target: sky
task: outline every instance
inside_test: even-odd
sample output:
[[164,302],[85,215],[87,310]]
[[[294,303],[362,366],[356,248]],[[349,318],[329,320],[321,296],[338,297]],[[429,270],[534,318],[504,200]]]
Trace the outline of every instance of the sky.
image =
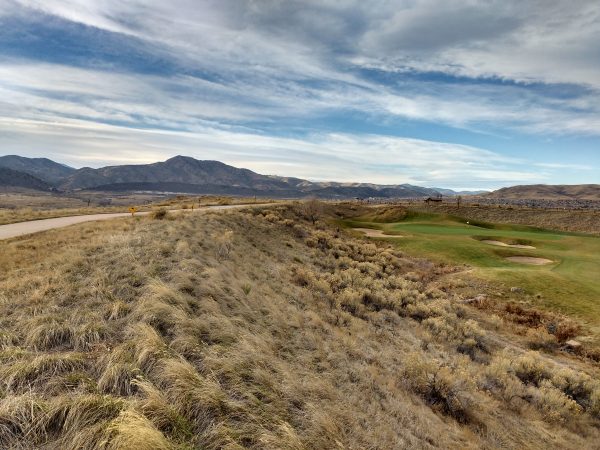
[[561,184],[600,183],[600,6],[597,0],[251,0],[0,0],[0,153],[47,158],[76,167],[152,163],[180,154],[202,159],[218,160],[262,173],[318,180],[388,184],[404,183],[458,189],[493,189],[516,184]]

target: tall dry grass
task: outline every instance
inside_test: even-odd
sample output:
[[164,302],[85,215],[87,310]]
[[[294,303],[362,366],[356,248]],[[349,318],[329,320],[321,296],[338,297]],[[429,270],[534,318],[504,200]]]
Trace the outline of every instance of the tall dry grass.
[[168,220],[132,218],[77,226],[4,242],[0,258],[0,448],[122,449],[257,448],[287,449],[322,448],[593,448],[599,440],[600,392],[596,367],[558,355],[530,351],[524,341],[506,335],[510,330],[479,319],[479,311],[454,303],[451,281],[456,269],[410,258],[388,246],[350,237],[328,224],[328,219],[359,213],[344,205],[319,205],[316,220],[297,205],[204,214],[168,213]]

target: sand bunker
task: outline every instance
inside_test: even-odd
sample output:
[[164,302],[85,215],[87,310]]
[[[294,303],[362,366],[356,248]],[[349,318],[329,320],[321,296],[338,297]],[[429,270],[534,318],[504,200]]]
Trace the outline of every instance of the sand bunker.
[[396,235],[387,235],[385,234],[380,230],[364,228],[354,228],[354,230],[364,233],[365,235],[369,237],[388,238],[401,238],[404,236]]
[[544,265],[553,263],[554,261],[544,258],[533,257],[523,256],[512,256],[504,258],[509,261],[523,264],[536,265]]
[[508,244],[500,241],[492,240],[482,240],[481,242],[485,243],[486,244],[507,247],[525,249],[535,249],[536,247],[528,245],[514,244]]

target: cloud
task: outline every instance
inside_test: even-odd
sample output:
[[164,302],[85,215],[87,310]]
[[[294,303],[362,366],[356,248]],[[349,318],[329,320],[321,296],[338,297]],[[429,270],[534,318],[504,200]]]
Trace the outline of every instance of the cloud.
[[[348,83],[303,83],[269,77],[247,77],[213,81],[187,75],[164,76],[113,72],[51,64],[13,63],[0,64],[0,113],[8,117],[45,118],[49,116],[86,118],[108,122],[119,122],[138,127],[180,128],[190,130],[206,121],[249,127],[276,123],[281,117],[310,120],[335,112],[360,112],[372,121],[400,118],[448,124],[456,127],[471,128],[502,125],[531,132],[553,134],[564,132],[596,134],[600,131],[600,112],[598,104],[581,105],[578,99],[547,100],[517,87],[507,87],[496,93],[496,87],[430,84],[415,82],[405,83],[402,91],[368,82],[358,86]],[[576,107],[577,114],[570,112]]]
[[[27,0],[19,2],[37,34],[51,22],[34,14],[46,14],[107,31],[109,35],[90,38],[88,29],[71,30],[71,39],[88,49],[76,63],[97,65],[103,57],[108,70],[118,63],[128,70],[163,71],[164,81],[141,82],[147,93],[161,90],[162,102],[166,96],[194,98],[203,116],[250,122],[287,116],[307,116],[325,111],[356,111],[370,115],[400,117],[474,129],[509,127],[531,133],[598,133],[600,91],[588,90],[575,99],[556,101],[543,92],[533,92],[525,85],[490,84],[486,89],[477,80],[482,76],[545,81],[559,73],[561,82],[588,83],[590,77],[577,75],[591,70],[598,80],[600,58],[589,58],[598,48],[592,36],[600,27],[585,1],[568,12],[558,3],[472,2],[451,1],[441,4],[429,1],[379,3],[377,8],[367,2],[284,2],[206,1],[201,3],[181,0],[173,3],[95,2],[86,0],[44,1]],[[472,77],[470,82],[454,83],[451,77],[430,84],[416,77],[405,79],[401,75],[414,70]],[[582,57],[564,71],[559,55],[547,55],[549,49],[567,48],[564,58]],[[57,54],[54,33],[70,29],[66,21],[44,41],[50,48],[37,53]],[[387,82],[376,81],[374,70],[398,74]],[[56,66],[54,78],[69,77],[68,68]],[[548,93],[565,90],[564,85],[546,89]],[[572,53],[576,31],[580,49]],[[536,60],[544,61],[545,66],[533,67]],[[560,30],[549,29],[559,21]],[[554,18],[558,12],[564,13],[561,19]],[[356,69],[371,69],[366,74]],[[588,24],[582,23],[585,12]]]
[[[73,161],[100,161],[106,158],[105,146],[123,147],[121,160],[152,161],[169,154],[195,152],[204,145],[260,171],[270,169],[315,177],[345,179],[349,173],[360,175],[364,181],[403,178],[424,182],[455,183],[468,177],[486,184],[545,179],[555,172],[555,167],[539,165],[523,170],[522,162],[497,161],[498,155],[473,150],[460,153],[461,133],[500,136],[510,145],[515,136],[526,135],[536,139],[565,136],[595,139],[600,135],[600,93],[599,14],[592,1],[575,0],[567,4],[558,0],[509,1],[431,0],[366,1],[302,0],[249,2],[242,0],[176,0],[169,2],[66,0],[0,0],[0,60],[0,113],[11,149],[44,144],[40,136],[50,136],[52,125],[58,130],[55,138],[65,147],[51,143],[53,150]],[[452,138],[420,140],[390,136],[418,126],[456,128]],[[349,123],[360,123],[364,136],[354,131]],[[373,152],[377,152],[381,164],[372,161]],[[443,145],[435,140],[455,140]],[[429,167],[434,158],[438,169]],[[369,152],[360,156],[361,146]]]
[[66,0],[24,0],[19,2],[24,7],[103,29],[165,44],[191,60],[227,61],[231,65],[261,62],[264,70],[277,67],[306,74],[327,71],[327,59],[337,62],[349,57],[384,62],[390,67],[409,67],[463,74],[469,76],[496,76],[501,78],[599,85],[600,53],[597,43],[600,31],[600,13],[595,0],[576,0],[566,3],[560,0],[505,1],[495,0],[484,1],[454,0],[443,2],[432,0],[364,1],[275,1],[248,2],[241,0],[204,1],[180,0],[165,2]]

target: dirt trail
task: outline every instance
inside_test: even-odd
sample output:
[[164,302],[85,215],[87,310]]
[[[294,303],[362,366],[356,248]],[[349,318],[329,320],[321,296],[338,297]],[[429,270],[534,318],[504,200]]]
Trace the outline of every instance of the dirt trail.
[[368,237],[389,238],[402,238],[405,236],[397,235],[388,235],[383,233],[383,231],[375,229],[363,228],[352,228],[355,230],[363,233]]
[[508,244],[500,241],[494,240],[482,240],[481,242],[486,244],[499,246],[506,247],[525,249],[535,249],[536,247],[528,245],[516,244]]
[[[87,215],[60,217],[55,218],[36,220],[10,224],[0,225],[0,240],[26,235],[39,232],[91,221],[99,221],[131,216],[130,212],[118,213],[94,214]],[[252,204],[230,205],[207,206],[193,210],[184,210],[189,212],[200,212],[210,210],[223,210],[259,206],[271,205],[272,203],[264,204]],[[150,214],[150,210],[143,212],[137,212],[135,216],[142,216]],[[170,212],[183,211],[183,210],[170,210]]]

